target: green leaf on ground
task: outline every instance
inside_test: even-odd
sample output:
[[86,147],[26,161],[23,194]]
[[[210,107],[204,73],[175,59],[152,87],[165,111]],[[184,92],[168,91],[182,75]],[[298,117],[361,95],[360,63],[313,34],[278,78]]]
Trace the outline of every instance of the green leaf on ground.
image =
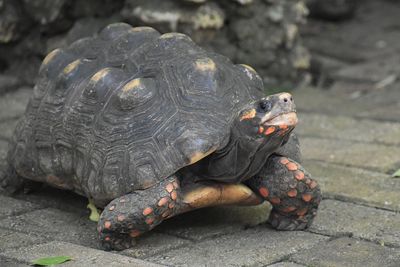
[[396,178],[396,177],[400,177],[400,169],[398,169],[398,170],[394,172],[392,176]]
[[54,257],[50,257],[40,258],[32,261],[33,266],[34,265],[45,266],[49,266],[61,264],[68,261],[72,260],[72,258],[68,256],[56,256]]
[[100,215],[92,199],[89,199],[89,204],[88,202],[87,208],[90,209],[91,213],[89,217],[90,220],[96,222],[98,222],[100,217]]

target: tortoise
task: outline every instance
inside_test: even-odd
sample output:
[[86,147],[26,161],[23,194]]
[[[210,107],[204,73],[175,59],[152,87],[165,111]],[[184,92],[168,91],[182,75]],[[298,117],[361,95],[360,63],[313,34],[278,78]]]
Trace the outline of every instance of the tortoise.
[[215,205],[257,205],[267,200],[273,206],[268,222],[277,230],[299,230],[307,228],[313,222],[321,197],[319,186],[300,164],[299,142],[293,130],[298,121],[294,101],[289,92],[265,96],[262,78],[248,65],[234,64],[226,57],[200,48],[188,36],[178,33],[162,34],[150,27],[133,27],[123,22],[106,26],[97,36],[80,39],[64,49],[56,49],[46,56],[40,68],[38,80],[25,113],[15,130],[7,157],[7,166],[0,180],[3,191],[15,191],[31,180],[72,191],[92,199],[96,206],[103,209],[97,227],[103,249],[123,250],[135,244],[135,238],[159,225],[162,221],[184,212]]

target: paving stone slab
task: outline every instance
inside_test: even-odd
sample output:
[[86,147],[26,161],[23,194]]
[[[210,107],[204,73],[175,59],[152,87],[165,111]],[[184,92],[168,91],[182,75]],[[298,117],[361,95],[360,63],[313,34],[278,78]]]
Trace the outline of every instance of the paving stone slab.
[[64,242],[53,241],[53,242],[25,247],[13,250],[8,250],[0,254],[2,256],[24,262],[29,263],[38,258],[63,255],[72,257],[71,261],[63,263],[62,266],[78,266],[82,267],[91,266],[123,266],[152,267],[161,266],[156,264],[125,256],[99,250],[89,248]]
[[328,267],[374,267],[378,266],[393,267],[399,266],[400,262],[400,250],[398,249],[385,247],[372,243],[349,238],[339,238],[305,251],[302,251],[290,257],[290,260],[309,266]]
[[9,217],[7,216],[17,215],[41,208],[39,205],[9,197],[2,195],[0,195],[0,218]]
[[72,213],[50,208],[37,210],[14,217],[8,218],[0,221],[0,225],[5,228],[15,230],[26,233],[34,233],[39,234],[45,237],[49,240],[57,240],[64,241],[96,248],[99,246],[96,227],[97,223],[93,222],[88,219],[89,214],[83,213]]
[[378,143],[400,146],[400,123],[390,122],[381,122],[373,120],[363,119],[357,119],[345,116],[326,115],[315,113],[300,113],[299,118],[300,122],[296,128],[296,132],[301,136],[327,138],[331,138],[361,142]]
[[375,119],[380,120],[400,121],[400,102],[398,97],[396,98],[392,95],[397,95],[399,91],[395,88],[387,91],[380,91],[375,94],[368,95],[355,99],[351,98],[349,95],[338,94],[337,91],[316,89],[316,88],[307,87],[293,92],[294,98],[298,111],[301,112],[305,111],[311,113],[337,115],[344,115],[357,118]]
[[138,238],[137,238],[135,246],[129,249],[127,249],[121,252],[123,255],[130,256],[136,258],[142,259],[159,254],[165,251],[189,245],[192,243],[191,241],[165,234],[154,232],[156,231],[152,231]]
[[8,93],[0,97],[0,121],[3,121],[9,119],[20,117],[25,111],[27,104],[32,93],[32,89],[30,88],[24,87],[18,90]]
[[286,262],[281,262],[270,265],[267,266],[269,267],[305,267],[305,265],[301,265],[293,262],[288,262],[284,261]]
[[15,260],[0,256],[0,266],[11,267],[29,267],[30,265],[22,263],[20,263]]
[[294,253],[303,249],[309,248],[329,238],[327,237],[302,231],[287,232],[274,230],[263,225],[255,228],[239,231],[233,234],[221,236],[218,238],[208,240],[181,248],[169,251],[153,257],[148,258],[147,260],[172,266],[264,266],[275,262],[290,254]]
[[337,236],[350,234],[355,237],[375,242],[375,243],[398,247],[400,247],[400,214],[395,212],[388,211],[369,207],[362,206],[350,203],[333,200],[323,200],[320,205],[317,217],[310,228],[310,231],[333,236]]
[[324,197],[332,198],[354,202],[374,207],[378,207],[399,212],[400,210],[400,199],[399,195],[400,189],[400,179],[396,179],[388,175],[382,173],[369,171],[357,168],[353,168],[308,160],[304,160],[303,165],[320,184]]
[[[34,244],[42,243],[46,241],[45,238],[42,237],[38,235],[21,233],[13,230],[5,229],[1,229],[0,227],[0,251],[3,251],[10,248],[23,247],[25,247]],[[0,262],[1,264],[1,259],[0,257]]]
[[207,208],[180,215],[164,222],[155,230],[179,237],[195,241],[198,241],[223,235],[239,231],[245,228],[266,222],[271,208],[267,202],[260,205],[249,207],[223,207]]
[[392,173],[400,165],[399,148],[394,146],[357,142],[346,140],[319,138],[312,138],[306,137],[301,139],[301,143],[302,153],[305,159],[316,160],[357,167],[365,169],[375,170],[387,173]]

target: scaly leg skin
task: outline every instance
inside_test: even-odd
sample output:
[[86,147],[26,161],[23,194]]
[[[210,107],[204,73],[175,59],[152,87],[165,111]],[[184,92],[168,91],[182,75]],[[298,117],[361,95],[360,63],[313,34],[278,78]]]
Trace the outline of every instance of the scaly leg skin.
[[310,174],[306,172],[300,164],[286,157],[275,156],[271,156],[261,171],[259,175],[251,178],[246,184],[259,195],[271,203],[273,207],[268,222],[275,228],[279,230],[302,230],[310,226],[316,214],[317,209],[321,199],[321,194],[319,186],[315,180],[311,179]]
[[181,201],[180,186],[177,178],[173,175],[156,185],[148,189],[134,192],[113,200],[104,209],[98,223],[98,229],[103,248],[106,250],[121,250],[126,249],[134,245],[134,238],[152,229],[159,224],[165,219],[173,216],[182,211],[183,205]]
[[222,184],[214,182],[209,182],[187,183],[183,186],[181,186],[178,178],[174,175],[156,185],[148,189],[134,192],[123,196],[112,201],[107,205],[101,215],[98,225],[98,229],[103,248],[107,250],[121,250],[126,249],[134,245],[134,239],[144,233],[151,230],[156,226],[160,224],[163,220],[188,211],[210,206],[235,204],[248,205],[258,205],[264,200],[258,196],[249,188],[242,184]]

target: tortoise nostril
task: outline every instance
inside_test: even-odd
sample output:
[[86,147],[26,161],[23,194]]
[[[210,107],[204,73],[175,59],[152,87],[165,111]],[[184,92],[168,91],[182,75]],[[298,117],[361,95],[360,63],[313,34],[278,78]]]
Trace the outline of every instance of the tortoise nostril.
[[284,102],[288,102],[288,99],[286,98],[284,98]]
[[290,97],[290,101],[293,101],[293,99],[294,98]]

